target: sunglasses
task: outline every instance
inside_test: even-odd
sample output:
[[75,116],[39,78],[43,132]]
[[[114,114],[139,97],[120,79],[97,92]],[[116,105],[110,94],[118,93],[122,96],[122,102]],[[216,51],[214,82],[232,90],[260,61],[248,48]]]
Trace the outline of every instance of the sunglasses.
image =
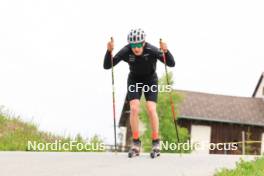
[[143,47],[143,43],[132,43],[130,44],[131,48],[139,48]]

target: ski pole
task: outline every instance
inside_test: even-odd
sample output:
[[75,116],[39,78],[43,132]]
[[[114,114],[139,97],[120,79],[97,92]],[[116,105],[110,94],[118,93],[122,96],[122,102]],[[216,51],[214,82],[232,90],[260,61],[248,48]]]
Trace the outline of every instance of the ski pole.
[[[113,109],[113,113],[114,129],[114,136],[115,148],[115,152],[117,152],[117,148],[116,135],[116,115],[115,100],[115,94],[114,79],[114,71],[113,60],[113,56],[111,51],[111,69],[112,75],[111,73],[112,77],[112,99]],[[113,42],[114,41],[112,36],[111,38],[111,42]]]
[[[174,124],[176,132],[176,135],[178,143],[180,142],[179,137],[178,131],[177,124],[176,114],[174,104],[172,97],[172,93],[170,90],[170,99],[171,109],[173,117]],[[162,50],[163,56],[163,60],[165,67],[166,80],[168,85],[169,85],[169,81],[167,68],[166,61],[166,56],[164,52]],[[160,39],[160,44],[162,43],[162,39]]]

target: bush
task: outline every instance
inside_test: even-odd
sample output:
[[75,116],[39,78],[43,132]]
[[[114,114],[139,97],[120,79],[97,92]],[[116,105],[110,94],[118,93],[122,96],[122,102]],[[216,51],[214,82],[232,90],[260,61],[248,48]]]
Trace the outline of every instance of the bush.
[[[159,92],[159,96],[157,104],[157,110],[159,118],[159,127],[160,139],[164,142],[168,142],[169,144],[173,143],[177,144],[178,142],[176,136],[176,132],[174,123],[173,119],[173,115],[171,109],[170,97],[170,93],[166,92]],[[143,99],[141,102],[141,108],[140,117],[146,128],[146,130],[144,134],[141,138],[144,145],[144,151],[150,151],[151,149],[151,145],[152,141],[151,136],[151,127],[149,122],[147,110]],[[189,139],[189,135],[188,130],[177,125],[180,141],[181,143],[185,142]],[[171,94],[175,108],[176,114],[178,114],[177,111],[177,104],[181,103],[182,98],[179,94],[172,90]],[[164,75],[159,81],[159,85],[167,85],[166,77]],[[177,150],[172,150],[168,149],[170,150],[162,151],[163,152],[175,153],[184,152],[189,152],[191,151]],[[169,73],[169,82],[172,86],[173,83],[172,78],[172,73]]]

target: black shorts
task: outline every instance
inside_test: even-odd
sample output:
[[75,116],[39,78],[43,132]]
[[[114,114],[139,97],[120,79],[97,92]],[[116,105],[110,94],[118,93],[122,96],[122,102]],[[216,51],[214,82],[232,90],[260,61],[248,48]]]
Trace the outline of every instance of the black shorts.
[[144,94],[146,101],[150,101],[157,102],[158,94],[158,78],[156,73],[153,74],[153,75],[146,77],[137,78],[130,73],[128,77],[127,84],[127,100],[130,101],[134,99],[136,99],[140,100],[143,91],[144,93]]

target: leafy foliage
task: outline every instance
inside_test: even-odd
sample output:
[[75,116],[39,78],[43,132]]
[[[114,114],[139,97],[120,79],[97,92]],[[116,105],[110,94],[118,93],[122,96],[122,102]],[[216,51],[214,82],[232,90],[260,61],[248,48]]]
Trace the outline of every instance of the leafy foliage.
[[[161,141],[165,142],[177,144],[178,142],[176,136],[176,132],[171,108],[170,97],[171,95],[175,108],[176,115],[178,112],[177,108],[182,99],[181,95],[174,91],[171,92],[159,92],[159,96],[157,104],[157,110],[159,118],[159,129],[160,137]],[[143,99],[141,103],[141,108],[140,117],[146,128],[146,130],[144,134],[141,138],[143,143],[144,143],[144,151],[150,151],[151,149],[151,145],[152,141],[151,136],[151,127],[149,121],[147,110]],[[185,128],[181,127],[177,125],[178,130],[179,134],[180,142],[181,143],[187,142],[189,138],[188,130]],[[164,152],[174,153],[185,152],[191,152],[188,150],[182,150],[178,148],[179,149],[169,149],[165,151],[161,151]],[[159,81],[159,85],[167,85],[167,82],[165,74]],[[173,76],[171,72],[168,75],[170,85],[172,86],[173,82]]]

